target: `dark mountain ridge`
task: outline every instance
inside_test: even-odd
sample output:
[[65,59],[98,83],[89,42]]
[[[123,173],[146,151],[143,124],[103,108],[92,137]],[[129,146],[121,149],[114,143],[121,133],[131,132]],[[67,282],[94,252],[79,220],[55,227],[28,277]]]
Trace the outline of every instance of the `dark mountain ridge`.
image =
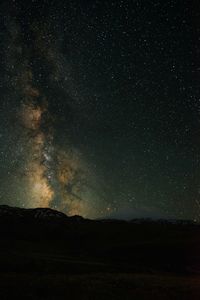
[[164,224],[187,225],[199,225],[198,223],[191,220],[177,219],[179,220],[173,219],[162,219],[142,218],[138,218],[127,221],[127,220],[104,218],[106,219],[95,219],[97,220],[86,219],[81,216],[77,215],[72,216],[68,216],[64,213],[50,208],[24,208],[14,207],[6,205],[0,205],[0,221],[8,219],[17,220],[25,220],[34,221],[39,220],[57,222],[71,223],[76,222],[80,223],[84,222],[115,223],[120,223],[145,224],[149,223],[160,224]]

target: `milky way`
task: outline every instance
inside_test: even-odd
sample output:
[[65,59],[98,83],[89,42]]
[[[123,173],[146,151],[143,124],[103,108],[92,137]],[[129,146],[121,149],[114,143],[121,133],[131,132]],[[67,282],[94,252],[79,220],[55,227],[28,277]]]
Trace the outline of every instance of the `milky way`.
[[0,114],[0,203],[27,207],[46,206],[60,210],[70,215],[77,214],[92,218],[99,217],[129,218],[140,217],[200,219],[200,147],[199,138],[200,134],[199,43],[199,13],[195,1],[177,0],[133,1],[129,0],[111,1],[62,1],[49,0],[39,1],[7,0],[0,3],[0,17],[2,21],[0,25],[0,93],[1,97]]
[[[50,33],[40,24],[30,24],[29,29],[29,34],[33,34],[31,44],[24,42],[23,32],[19,24],[13,21],[7,14],[6,33],[9,37],[7,46],[9,50],[5,55],[5,65],[10,87],[12,87],[12,92],[18,103],[15,114],[15,125],[17,126],[19,138],[17,142],[21,149],[20,158],[24,162],[14,172],[21,175],[20,189],[24,191],[25,196],[20,200],[20,204],[26,207],[52,207],[63,211],[70,215],[79,214],[85,216],[95,216],[96,214],[88,194],[88,182],[95,184],[94,175],[90,174],[88,169],[80,154],[67,139],[66,135],[62,135],[66,145],[64,149],[55,142],[56,131],[54,130],[55,120],[55,116],[54,111],[49,112],[49,102],[48,95],[44,92],[43,85],[39,84],[42,76],[48,84],[56,82],[62,81],[62,69],[60,66],[62,58],[58,51],[52,45],[48,37]],[[42,65],[40,71],[35,71],[34,68],[38,67],[34,60],[39,61]],[[51,70],[47,75],[45,67]],[[13,151],[18,151],[14,145],[13,146]],[[85,193],[87,193],[87,197],[85,200]],[[69,97],[66,94],[62,97]]]

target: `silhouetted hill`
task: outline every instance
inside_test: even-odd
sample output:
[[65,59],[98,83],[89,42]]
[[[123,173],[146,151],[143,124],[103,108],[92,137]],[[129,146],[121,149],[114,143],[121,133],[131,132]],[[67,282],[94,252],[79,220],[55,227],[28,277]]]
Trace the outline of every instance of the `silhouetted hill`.
[[160,219],[142,218],[137,219],[133,219],[129,221],[117,219],[101,219],[93,220],[85,219],[81,216],[77,215],[71,216],[70,217],[63,213],[59,211],[49,208],[25,208],[13,207],[6,205],[0,205],[0,220],[7,221],[5,220],[20,221],[25,220],[30,222],[41,221],[45,221],[43,222],[50,221],[56,223],[56,222],[63,223],[73,223],[92,222],[120,224],[124,223],[141,224],[165,224],[184,225],[188,226],[189,225],[199,225],[191,220]]
[[[156,232],[159,230],[163,231],[167,228],[172,227],[174,231],[179,230],[183,227],[188,230],[191,227],[198,227],[196,223],[186,220],[167,220],[159,219],[161,220],[143,219],[136,219],[129,221],[110,219],[93,220],[85,219],[78,215],[70,217],[59,211],[48,208],[38,208],[28,209],[15,207],[11,207],[6,205],[0,205],[0,231],[1,235],[8,238],[11,237],[16,238],[21,236],[29,238],[46,238],[55,239],[60,238],[64,239],[66,237],[72,236],[72,240],[76,236],[78,237],[84,235],[88,236],[97,234],[100,239],[102,234],[106,234],[110,232],[115,235],[115,231],[124,232],[125,237],[128,233],[127,239],[131,238],[133,232],[140,230],[142,236],[149,231]],[[116,237],[120,239],[120,236]]]
[[28,219],[26,218],[35,219],[60,219],[65,220],[68,218],[64,213],[48,208],[40,208],[28,209],[15,207],[11,207],[7,205],[0,205],[0,217],[6,218],[21,219]]

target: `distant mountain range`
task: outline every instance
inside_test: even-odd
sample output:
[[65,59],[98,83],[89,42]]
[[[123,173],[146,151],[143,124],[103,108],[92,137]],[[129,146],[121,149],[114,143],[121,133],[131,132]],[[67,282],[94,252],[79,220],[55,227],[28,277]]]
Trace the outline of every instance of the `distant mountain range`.
[[49,208],[25,208],[13,207],[6,205],[0,205],[0,221],[7,220],[28,220],[33,222],[37,220],[44,221],[60,222],[69,223],[73,222],[77,223],[86,222],[112,223],[122,222],[125,223],[139,224],[150,223],[168,224],[191,225],[196,225],[199,224],[191,220],[185,220],[165,219],[156,219],[156,220],[149,218],[143,218],[133,219],[129,221],[122,220],[116,219],[103,219],[93,220],[86,219],[81,216],[77,215],[70,217],[63,213],[59,211]]

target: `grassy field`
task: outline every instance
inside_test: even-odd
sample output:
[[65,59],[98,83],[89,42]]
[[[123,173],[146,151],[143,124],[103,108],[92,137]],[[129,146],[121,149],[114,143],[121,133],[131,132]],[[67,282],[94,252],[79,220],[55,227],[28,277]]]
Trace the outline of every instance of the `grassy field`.
[[133,273],[100,273],[96,272],[91,274],[68,274],[50,273],[50,274],[38,272],[32,273],[25,273],[5,272],[0,274],[0,299],[16,299],[17,296],[20,299],[97,299],[152,299],[190,299],[199,300],[200,296],[200,276],[181,276],[161,273],[149,274],[145,274],[141,273],[137,274]]
[[0,224],[0,299],[89,299],[93,300],[98,299],[149,299],[171,299],[179,299],[200,300],[200,227],[192,226],[153,224],[131,224],[120,222],[103,223],[102,222],[90,222],[63,224],[54,224],[46,222],[5,224]]

